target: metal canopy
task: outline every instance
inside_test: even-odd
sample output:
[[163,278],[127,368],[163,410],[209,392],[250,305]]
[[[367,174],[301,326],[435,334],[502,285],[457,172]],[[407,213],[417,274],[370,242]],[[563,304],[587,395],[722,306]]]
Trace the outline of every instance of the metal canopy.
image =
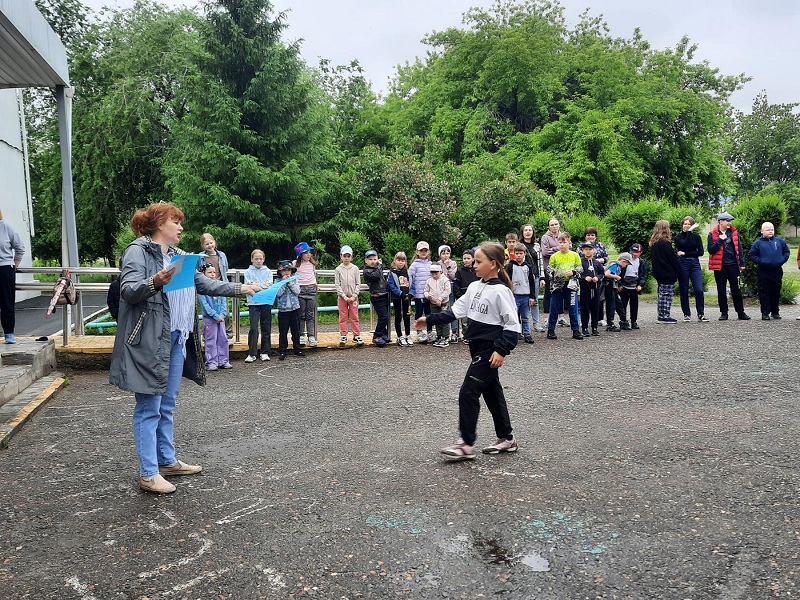
[[0,87],[4,88],[69,86],[69,81],[66,50],[60,40],[31,0],[0,0]]

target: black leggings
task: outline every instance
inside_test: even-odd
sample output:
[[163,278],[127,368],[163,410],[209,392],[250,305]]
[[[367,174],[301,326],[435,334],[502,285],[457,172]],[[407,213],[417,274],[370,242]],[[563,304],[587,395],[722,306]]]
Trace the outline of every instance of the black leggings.
[[401,330],[401,320],[405,327],[405,336],[410,336],[410,298],[406,297],[405,299],[399,298],[394,298],[393,301],[394,321],[397,337],[401,337],[403,334]]

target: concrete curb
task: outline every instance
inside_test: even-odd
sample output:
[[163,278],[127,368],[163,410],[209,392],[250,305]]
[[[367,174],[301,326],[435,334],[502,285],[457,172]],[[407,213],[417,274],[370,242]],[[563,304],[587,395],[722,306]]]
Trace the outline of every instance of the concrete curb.
[[52,373],[41,378],[19,394],[11,401],[2,406],[0,412],[0,448],[5,448],[15,433],[60,389],[65,385],[66,379],[59,373]]

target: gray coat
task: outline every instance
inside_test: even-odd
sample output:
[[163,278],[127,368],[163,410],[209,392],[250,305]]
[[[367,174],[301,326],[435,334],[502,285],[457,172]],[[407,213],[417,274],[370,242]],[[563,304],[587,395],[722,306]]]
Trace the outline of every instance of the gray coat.
[[[153,278],[164,267],[160,244],[152,241],[147,235],[134,240],[126,249],[121,260],[121,291],[118,324],[110,370],[110,383],[122,389],[138,393],[160,395],[165,393],[168,379],[171,339],[170,309],[167,295],[154,287]],[[213,280],[198,272],[195,275],[195,287],[201,294],[217,296],[231,296],[241,294],[241,285]],[[191,377],[201,385],[204,381],[202,354],[197,358],[199,372]],[[187,363],[192,357],[199,337],[195,335],[187,343]],[[185,253],[176,248],[177,253]]]

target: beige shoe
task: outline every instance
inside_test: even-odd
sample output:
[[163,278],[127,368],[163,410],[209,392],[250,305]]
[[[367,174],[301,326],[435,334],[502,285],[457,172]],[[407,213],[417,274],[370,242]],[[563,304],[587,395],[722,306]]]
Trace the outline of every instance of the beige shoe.
[[175,486],[164,479],[161,475],[158,474],[148,478],[140,477],[139,482],[139,487],[145,491],[158,494],[168,494],[176,491],[176,486]]
[[202,472],[202,466],[198,465],[189,465],[179,460],[176,464],[169,466],[159,466],[159,473],[164,476],[193,475]]

